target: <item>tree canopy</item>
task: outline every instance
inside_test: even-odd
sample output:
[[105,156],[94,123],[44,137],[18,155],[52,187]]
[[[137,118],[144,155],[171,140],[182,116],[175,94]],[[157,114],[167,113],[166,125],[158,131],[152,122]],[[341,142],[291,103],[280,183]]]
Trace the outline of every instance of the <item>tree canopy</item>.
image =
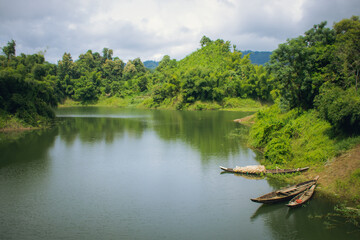
[[349,19],[344,19],[334,25],[333,29],[327,28],[325,22],[316,25],[302,36],[292,39],[287,40],[287,42],[279,45],[278,49],[273,52],[268,69],[274,76],[275,88],[279,90],[281,102],[290,109],[299,108],[306,110],[316,108],[324,119],[328,120],[331,123],[339,130],[347,132],[356,132],[360,129],[359,104],[358,98],[359,94],[358,89],[358,83],[360,63],[360,24],[359,17],[354,16]]
[[[296,109],[310,110],[315,108],[323,118],[327,120],[340,130],[349,131],[348,126],[359,127],[358,94],[358,87],[360,64],[360,18],[355,16],[334,24],[333,28],[326,27],[326,22],[315,25],[301,36],[288,40],[273,51],[267,66],[252,64],[249,53],[245,55],[229,42],[221,39],[213,40],[204,35],[200,40],[200,48],[178,61],[165,54],[156,68],[151,71],[145,67],[140,58],[128,60],[126,64],[118,57],[113,57],[113,49],[103,47],[102,54],[89,50],[74,60],[70,53],[65,53],[56,65],[48,63],[42,54],[24,55],[16,56],[16,42],[11,40],[1,49],[4,55],[0,57],[0,107],[3,112],[25,116],[29,121],[36,121],[36,115],[26,117],[26,114],[35,113],[39,116],[53,116],[52,108],[68,98],[86,104],[96,102],[99,98],[146,96],[145,106],[155,108],[165,104],[171,104],[178,109],[184,109],[197,102],[209,102],[224,106],[234,98],[250,98],[260,101],[271,102],[275,99],[280,102],[283,110]],[[355,107],[344,107],[347,103]]]

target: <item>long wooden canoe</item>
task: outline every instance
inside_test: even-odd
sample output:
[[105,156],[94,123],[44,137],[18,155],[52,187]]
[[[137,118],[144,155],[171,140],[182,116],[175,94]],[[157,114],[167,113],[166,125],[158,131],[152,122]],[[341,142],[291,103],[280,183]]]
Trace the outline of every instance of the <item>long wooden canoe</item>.
[[[273,169],[265,170],[265,173],[268,174],[268,173],[275,174],[280,174],[291,173],[307,171],[310,168],[308,167],[303,167],[305,168],[288,169]],[[240,172],[235,171],[233,168],[228,168],[221,166],[220,167],[221,169],[227,172],[243,174]],[[255,174],[253,173],[247,173],[250,174]]]
[[311,186],[311,187],[304,191],[305,192],[300,193],[290,200],[288,204],[285,204],[289,207],[296,207],[300,206],[309,200],[313,195],[315,190],[316,184],[315,182],[315,184]]
[[288,199],[292,198],[300,193],[304,192],[306,190],[316,183],[318,176],[315,179],[287,187],[281,189],[264,195],[257,198],[250,199],[252,200],[250,201],[261,203],[273,203],[287,200]]

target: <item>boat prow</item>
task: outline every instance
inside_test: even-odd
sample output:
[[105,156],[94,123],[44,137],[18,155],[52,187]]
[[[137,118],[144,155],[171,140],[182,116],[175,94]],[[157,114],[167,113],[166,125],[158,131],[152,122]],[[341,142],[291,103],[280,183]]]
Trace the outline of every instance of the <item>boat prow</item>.
[[313,186],[317,182],[318,176],[312,180],[304,182],[298,184],[283,188],[279,190],[271,192],[257,198],[252,198],[251,201],[259,203],[273,203],[282,201],[287,200],[303,192]]
[[315,183],[310,187],[304,191],[305,192],[300,193],[291,199],[288,204],[286,204],[287,206],[292,208],[301,206],[302,205],[308,201],[309,201],[312,196],[313,196],[316,186],[316,181],[318,180],[319,176],[318,176],[314,179],[315,181]]

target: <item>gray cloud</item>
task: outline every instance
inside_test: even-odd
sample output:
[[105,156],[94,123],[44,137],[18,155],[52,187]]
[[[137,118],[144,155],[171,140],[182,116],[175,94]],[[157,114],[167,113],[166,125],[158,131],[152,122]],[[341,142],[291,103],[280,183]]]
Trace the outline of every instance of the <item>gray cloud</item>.
[[4,46],[9,40],[14,39],[17,43],[17,53],[22,52],[30,54],[43,50],[47,50],[46,59],[51,62],[56,62],[61,59],[64,52],[70,52],[74,59],[89,49],[100,52],[105,46],[114,49],[114,56],[118,56],[125,61],[139,57],[143,60],[152,59],[159,60],[163,55],[167,54],[176,59],[181,59],[199,47],[200,38],[205,34],[213,39],[221,38],[225,40],[229,40],[241,50],[249,49],[254,50],[274,50],[279,43],[285,42],[287,38],[295,37],[302,34],[314,25],[326,20],[329,26],[342,19],[358,14],[360,7],[360,2],[356,0],[295,0],[291,1],[283,0],[272,1],[262,0],[243,1],[239,0],[186,0],[182,1],[170,0],[140,0],[124,1],[106,0],[102,1],[92,0],[72,0],[68,1],[52,0],[45,1],[35,0],[14,0],[10,1],[0,0],[0,46]]

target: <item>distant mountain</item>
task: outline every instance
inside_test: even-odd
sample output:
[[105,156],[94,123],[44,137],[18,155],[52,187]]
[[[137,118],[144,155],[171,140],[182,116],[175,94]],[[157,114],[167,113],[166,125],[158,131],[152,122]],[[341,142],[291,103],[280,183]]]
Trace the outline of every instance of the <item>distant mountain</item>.
[[146,68],[152,69],[155,69],[159,64],[160,63],[152,60],[148,60],[144,62],[143,63]]
[[269,51],[255,51],[245,50],[247,51],[242,51],[243,54],[246,55],[250,53],[250,59],[253,64],[263,65],[268,62],[269,62],[270,58],[270,55],[273,53]]

